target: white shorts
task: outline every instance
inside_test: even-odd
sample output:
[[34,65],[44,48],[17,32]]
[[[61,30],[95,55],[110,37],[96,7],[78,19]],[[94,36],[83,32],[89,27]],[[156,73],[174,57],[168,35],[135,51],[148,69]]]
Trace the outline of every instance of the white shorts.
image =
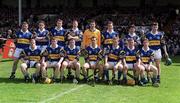
[[31,61],[27,63],[29,69],[30,68],[35,68],[37,63],[36,61]]
[[91,66],[95,65],[97,63],[95,61],[91,61],[89,62]]
[[21,53],[23,50],[24,49],[16,48],[13,56],[16,58],[19,58]]
[[54,62],[47,61],[46,64],[47,62],[47,67],[55,67],[58,62],[59,61],[52,61]]
[[155,60],[160,59],[162,58],[161,49],[157,49],[159,50],[153,50],[154,52],[154,58]]
[[107,62],[107,63],[109,67],[108,69],[117,69],[115,67],[117,64],[117,62]]
[[134,68],[134,64],[132,63],[127,63],[127,68],[129,69],[133,69]]

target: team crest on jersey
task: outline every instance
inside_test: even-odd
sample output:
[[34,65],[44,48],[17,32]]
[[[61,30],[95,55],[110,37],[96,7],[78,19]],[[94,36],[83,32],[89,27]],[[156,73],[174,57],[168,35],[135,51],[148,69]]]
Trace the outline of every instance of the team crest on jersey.
[[160,39],[159,35],[157,38],[158,39]]
[[149,37],[149,39],[152,39],[152,37]]
[[129,55],[129,52],[126,52],[127,55]]
[[53,51],[49,50],[49,54],[50,53]]
[[67,51],[67,55],[68,54],[71,52]]

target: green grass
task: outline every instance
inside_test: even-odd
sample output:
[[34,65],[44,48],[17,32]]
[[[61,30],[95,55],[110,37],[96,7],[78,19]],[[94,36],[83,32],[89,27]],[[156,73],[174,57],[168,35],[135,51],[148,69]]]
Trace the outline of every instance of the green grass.
[[[17,70],[16,79],[14,80],[8,80],[7,78],[9,77],[11,70],[12,65],[12,61],[0,62],[0,103],[19,103],[34,102],[32,103],[40,102],[44,101],[48,103],[180,103],[180,56],[178,56],[173,58],[173,65],[169,66],[164,66],[162,62],[161,68],[162,66],[161,84],[159,88],[155,88],[151,86],[150,85],[145,87],[135,86],[133,87],[129,86],[125,86],[111,85],[111,86],[103,84],[96,84],[95,88],[87,84],[80,84],[76,85],[71,83],[55,84],[36,84],[28,83],[28,84],[23,82],[23,77],[20,71],[20,69]],[[32,68],[31,73],[33,70]],[[81,63],[83,63],[82,60]]]

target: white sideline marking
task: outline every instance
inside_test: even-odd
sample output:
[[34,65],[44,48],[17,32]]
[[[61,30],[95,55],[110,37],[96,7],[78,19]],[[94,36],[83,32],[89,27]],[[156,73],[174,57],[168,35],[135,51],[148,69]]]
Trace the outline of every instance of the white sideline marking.
[[66,94],[70,93],[79,89],[80,88],[84,87],[86,85],[82,85],[71,89],[67,91],[58,93],[57,95],[55,94],[50,98],[48,98],[44,100],[39,102],[40,103],[46,103],[47,102],[55,99],[63,96]]

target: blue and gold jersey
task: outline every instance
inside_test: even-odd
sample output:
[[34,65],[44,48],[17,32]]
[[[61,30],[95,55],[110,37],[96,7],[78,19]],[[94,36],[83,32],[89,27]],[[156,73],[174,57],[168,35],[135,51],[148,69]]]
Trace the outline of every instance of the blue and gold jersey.
[[42,31],[40,31],[39,29],[35,31],[37,35],[37,37],[46,37],[44,38],[48,41],[36,41],[36,44],[42,46],[44,45],[47,46],[49,45],[49,41],[48,34],[49,33],[47,29],[46,31],[45,29]]
[[137,58],[137,54],[138,50],[135,48],[132,50],[127,47],[125,47],[124,50],[126,55],[125,56],[126,63],[136,63]]
[[140,57],[141,61],[145,64],[148,64],[153,61],[152,58],[153,54],[154,56],[153,50],[149,49],[146,51],[144,49],[140,49],[139,52]]
[[58,45],[64,47],[65,45],[66,34],[66,30],[62,28],[59,30],[58,30],[55,28],[54,27],[51,31],[53,38],[54,38],[58,41]]
[[64,49],[66,54],[65,59],[70,60],[68,61],[73,61],[75,58],[78,62],[79,61],[80,49],[77,47],[71,49],[69,46],[66,46]]
[[121,56],[121,52],[123,51],[119,46],[116,48],[112,46],[108,48],[106,54],[105,54],[108,58],[108,62],[118,62],[119,61]]
[[30,39],[32,38],[32,33],[28,31],[26,32],[25,32],[20,31],[16,33],[16,40],[17,38],[16,44],[16,48],[28,48],[30,43]]
[[140,43],[140,39],[138,35],[134,34],[134,35],[127,34],[126,36],[125,34],[125,40],[132,39],[137,43]]
[[59,61],[61,57],[62,47],[58,46],[55,48],[51,48],[53,47],[49,46],[45,49],[44,54],[46,56],[46,60],[49,61],[53,62],[54,61]]
[[150,49],[155,50],[157,50],[161,48],[161,41],[163,37],[163,33],[159,32],[156,34],[152,34],[150,31],[146,36],[146,37],[149,41],[149,45]]
[[22,55],[26,58],[28,58],[29,61],[33,61],[40,62],[41,58],[41,50],[36,47],[33,51],[30,47],[28,48],[27,48],[22,51]]
[[100,60],[99,55],[99,54],[101,50],[99,47],[93,48],[92,46],[88,46],[86,49],[88,55],[86,59],[85,57],[85,60],[94,61]]
[[110,33],[107,31],[106,31],[102,33],[102,37],[103,47],[106,48],[109,46],[110,48],[112,46],[113,42],[113,38],[118,37],[118,33],[114,31],[111,33]]
[[68,31],[69,33],[68,34],[74,37],[74,36],[78,36],[80,40],[76,41],[75,45],[79,47],[81,47],[81,44],[83,37],[82,31],[78,29],[74,30],[70,30]]

